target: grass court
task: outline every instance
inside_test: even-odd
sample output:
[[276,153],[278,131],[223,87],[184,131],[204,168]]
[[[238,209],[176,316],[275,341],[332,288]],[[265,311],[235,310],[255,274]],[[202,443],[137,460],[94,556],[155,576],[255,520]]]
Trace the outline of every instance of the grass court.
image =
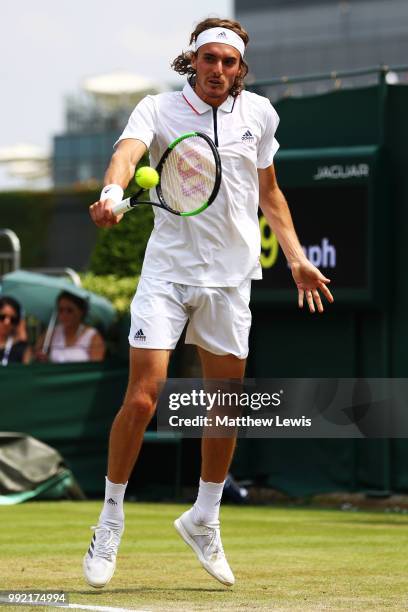
[[[92,534],[89,527],[95,524],[101,506],[101,502],[36,502],[0,508],[0,590],[63,590],[69,594],[70,604],[124,608],[131,610],[173,611],[178,610],[297,610],[302,611],[339,610],[408,610],[408,515],[366,511],[350,512],[309,508],[244,507],[224,506],[221,511],[223,544],[236,579],[234,588],[223,587],[203,570],[192,552],[179,537],[173,527],[173,521],[187,507],[180,504],[126,503],[126,529],[119,553],[115,576],[104,590],[91,589],[82,579],[82,559]],[[50,610],[55,608],[3,605],[0,609]]]

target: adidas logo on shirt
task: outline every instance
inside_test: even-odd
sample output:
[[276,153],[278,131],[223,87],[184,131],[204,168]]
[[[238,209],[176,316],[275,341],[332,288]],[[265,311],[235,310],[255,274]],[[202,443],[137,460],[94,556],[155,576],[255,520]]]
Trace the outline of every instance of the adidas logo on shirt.
[[106,503],[110,505],[114,506],[118,505],[116,504],[118,503],[111,498],[109,498]]
[[134,340],[136,340],[144,342],[146,341],[146,337],[144,334],[142,329],[140,329],[135,333],[134,338]]
[[248,129],[242,136],[241,138],[242,142],[247,143],[251,143],[254,141],[254,137],[250,130]]

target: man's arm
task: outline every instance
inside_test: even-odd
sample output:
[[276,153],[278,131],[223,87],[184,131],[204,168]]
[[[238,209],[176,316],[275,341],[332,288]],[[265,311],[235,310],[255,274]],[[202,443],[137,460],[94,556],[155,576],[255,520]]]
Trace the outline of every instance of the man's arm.
[[276,236],[290,266],[294,280],[298,289],[298,299],[299,307],[303,307],[305,294],[310,311],[315,313],[315,303],[319,312],[324,311],[320,296],[319,291],[326,297],[329,302],[334,302],[333,296],[326,285],[330,282],[306,257],[296,234],[289,208],[285,198],[278,185],[273,164],[267,168],[258,170],[260,207],[271,229]]
[[[124,191],[134,175],[136,166],[147,150],[146,146],[142,141],[134,139],[125,139],[119,143],[112,157],[104,178],[104,186],[113,184],[120,186]],[[95,224],[99,227],[111,227],[119,223],[123,215],[114,216],[111,209],[115,202],[109,199],[96,202],[90,206],[90,215]]]

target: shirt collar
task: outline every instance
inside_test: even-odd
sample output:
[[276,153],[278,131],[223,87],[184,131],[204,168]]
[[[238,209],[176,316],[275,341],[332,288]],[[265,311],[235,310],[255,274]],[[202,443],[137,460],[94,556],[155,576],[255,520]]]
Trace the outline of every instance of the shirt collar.
[[[186,102],[192,109],[195,113],[200,115],[205,113],[212,109],[213,107],[205,102],[199,97],[191,86],[189,82],[187,82],[184,87],[182,93],[183,97]],[[229,95],[227,99],[218,108],[218,109],[228,113],[232,112],[234,106],[235,100],[234,96]]]

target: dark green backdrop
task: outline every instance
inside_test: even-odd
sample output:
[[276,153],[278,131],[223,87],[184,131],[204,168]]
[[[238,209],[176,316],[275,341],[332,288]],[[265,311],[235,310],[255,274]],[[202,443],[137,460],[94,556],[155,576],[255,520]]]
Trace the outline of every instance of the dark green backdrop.
[[[351,291],[348,298],[328,307],[323,317],[297,311],[295,292],[292,304],[285,299],[283,304],[278,292],[266,302],[262,298],[262,283],[254,284],[253,323],[248,375],[271,377],[406,377],[408,370],[407,346],[408,342],[408,284],[406,278],[406,268],[408,260],[408,123],[406,119],[408,104],[408,86],[388,86],[384,84],[369,88],[340,91],[308,98],[283,100],[276,105],[281,119],[278,136],[283,154],[276,162],[277,174],[283,188],[296,185],[297,176],[288,176],[285,160],[294,149],[298,158],[304,150],[323,148],[373,147],[381,151],[382,163],[375,178],[371,220],[376,226],[370,247],[370,264],[376,289],[372,300],[361,301]],[[402,440],[309,440],[254,440],[240,442],[233,469],[238,477],[249,477],[292,494],[308,494],[322,491],[349,490],[408,491],[408,441]],[[345,201],[346,224],[353,225],[353,217]],[[303,227],[297,227],[301,240]],[[336,284],[332,288],[336,297]]]
[[[364,299],[347,292],[321,316],[297,310],[295,289],[291,299],[271,290],[267,299],[261,295],[262,285],[254,290],[251,347],[247,375],[257,377],[405,377],[407,372],[408,310],[408,285],[406,281],[406,264],[408,260],[408,147],[408,123],[405,118],[408,105],[408,87],[398,85],[339,91],[309,98],[282,100],[277,106],[281,119],[278,135],[283,154],[276,162],[278,176],[285,177],[284,155],[296,149],[298,159],[304,149],[366,147],[380,151],[381,160],[374,182],[371,186],[370,217],[370,263],[373,291]],[[57,447],[67,459],[84,488],[90,493],[100,493],[103,482],[107,434],[111,420],[126,386],[126,365],[112,366],[35,366],[26,368],[0,369],[0,429],[30,432]],[[369,490],[406,492],[408,488],[408,443],[403,440],[273,440],[240,441],[234,464],[234,474],[296,495],[338,490]],[[34,252],[41,251],[43,238],[28,208],[26,212],[32,232],[26,243],[39,239]],[[352,207],[345,209],[345,229],[353,224]],[[43,214],[48,216],[50,203],[46,197]],[[173,368],[174,375],[182,375],[176,364]],[[291,176],[291,188],[296,187],[296,177]],[[285,192],[285,178],[281,184]],[[302,239],[302,226],[298,231]]]

